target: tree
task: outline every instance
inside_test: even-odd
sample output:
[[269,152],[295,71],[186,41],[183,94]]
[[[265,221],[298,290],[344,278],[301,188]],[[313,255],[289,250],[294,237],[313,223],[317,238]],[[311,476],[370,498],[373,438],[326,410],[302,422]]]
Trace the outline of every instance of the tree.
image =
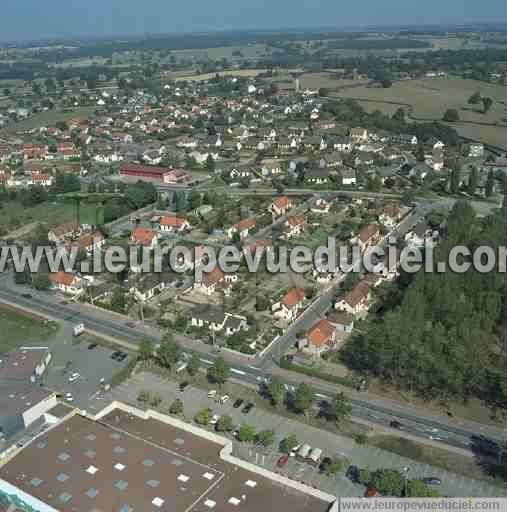
[[459,193],[460,187],[461,175],[461,171],[457,165],[456,167],[452,169],[450,179],[450,189],[451,193],[455,194]]
[[337,474],[343,467],[343,463],[341,459],[335,457],[325,461],[321,466],[321,471],[324,475],[329,477]]
[[486,188],[486,195],[487,197],[491,197],[493,195],[495,187],[495,176],[494,171],[490,170],[487,177]]
[[325,97],[329,95],[329,90],[327,88],[321,87],[320,89],[319,87],[318,93],[319,97]]
[[143,338],[140,343],[139,345],[138,352],[138,356],[139,360],[144,361],[146,361],[150,359],[153,355],[154,350],[153,343],[147,338]]
[[221,417],[218,421],[216,425],[216,430],[219,432],[231,432],[234,430],[235,426],[231,417],[231,416],[226,415]]
[[255,426],[247,424],[244,424],[240,426],[238,433],[238,440],[241,442],[249,443],[253,443],[255,441],[256,437],[256,430]]
[[263,430],[257,434],[256,441],[259,445],[260,444],[265,447],[268,447],[274,444],[276,437],[275,432],[272,430]]
[[151,398],[151,394],[149,391],[145,390],[141,390],[138,394],[137,400],[140,402],[145,403],[146,403],[150,402]]
[[153,394],[155,395],[152,395],[150,400],[149,402],[150,406],[154,407],[158,407],[162,402],[162,398],[157,394]]
[[297,413],[302,413],[307,414],[312,406],[314,401],[314,392],[310,385],[305,383],[301,383],[296,390],[294,401],[294,407]]
[[352,408],[350,404],[347,400],[342,392],[336,394],[329,406],[327,410],[327,416],[329,420],[333,421],[338,424],[342,421],[350,416]]
[[198,373],[201,366],[201,362],[198,354],[197,353],[193,353],[189,361],[188,362],[187,371],[189,375],[194,376]]
[[38,273],[34,275],[32,282],[35,289],[38,290],[47,290],[51,286],[51,282],[47,273],[39,272]]
[[372,479],[372,475],[371,471],[367,468],[361,468],[359,472],[358,480],[358,484],[359,483],[366,486],[369,485]]
[[295,447],[299,445],[299,442],[297,438],[294,434],[290,434],[281,441],[279,447],[281,452],[284,453],[289,454]]
[[215,363],[210,367],[208,369],[207,375],[210,382],[215,383],[221,386],[228,380],[229,376],[229,370],[227,366],[223,357],[218,357],[215,361]]
[[403,108],[398,108],[394,114],[392,115],[393,119],[400,122],[404,122],[405,120],[405,116],[406,116],[405,112]]
[[167,332],[163,337],[161,341],[160,345],[157,351],[157,357],[161,366],[169,369],[178,361],[180,354],[180,349],[173,336],[171,333]]
[[468,184],[468,193],[472,195],[475,194],[476,189],[478,184],[478,172],[476,167],[472,166],[470,170],[470,172]]
[[284,397],[284,387],[283,383],[279,377],[273,376],[268,384],[266,388],[272,405],[276,406],[280,405],[283,401]]
[[443,116],[443,121],[447,122],[451,122],[451,123],[459,121],[459,114],[457,110],[455,109],[447,109]]
[[381,469],[374,472],[371,479],[371,485],[380,493],[386,496],[401,497],[404,491],[405,480],[403,476],[399,471],[390,469]]
[[483,109],[483,113],[486,114],[491,108],[493,104],[493,100],[491,98],[487,97],[483,98],[482,97]]
[[419,162],[425,162],[425,154],[424,147],[422,144],[418,144],[416,151],[416,160]]
[[214,174],[215,170],[215,161],[212,155],[210,154],[209,154],[206,160],[206,167],[207,171],[211,174]]
[[126,303],[124,291],[119,287],[115,287],[112,294],[111,299],[111,309],[116,312],[122,313],[124,311]]
[[169,409],[169,413],[175,415],[180,415],[184,412],[184,407],[183,403],[181,399],[176,399],[171,405]]
[[475,92],[468,100],[468,104],[472,105],[476,105],[480,103],[481,101],[481,96],[480,92]]
[[209,424],[211,420],[212,416],[212,412],[209,408],[205,408],[199,411],[198,411],[196,415],[194,416],[194,420],[198,425],[205,426]]

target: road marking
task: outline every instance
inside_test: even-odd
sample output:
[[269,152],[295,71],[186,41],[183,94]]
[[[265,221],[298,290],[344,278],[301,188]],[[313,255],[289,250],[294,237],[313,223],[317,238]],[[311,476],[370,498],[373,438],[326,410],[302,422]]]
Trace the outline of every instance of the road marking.
[[327,399],[330,398],[326,395],[324,395],[322,394],[316,393],[315,396],[321,398]]
[[213,363],[214,362],[205,359],[201,359],[201,363],[202,362],[206,364],[212,365]]
[[230,371],[237,374],[245,376],[246,374],[245,372],[238,370],[234,368],[231,368]]

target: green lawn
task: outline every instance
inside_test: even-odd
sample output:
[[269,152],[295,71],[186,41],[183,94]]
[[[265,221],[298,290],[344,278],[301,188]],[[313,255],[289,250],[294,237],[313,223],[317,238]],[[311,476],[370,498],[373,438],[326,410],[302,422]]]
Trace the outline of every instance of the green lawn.
[[498,478],[488,477],[474,458],[452,452],[442,449],[426,445],[402,438],[391,436],[377,436],[369,439],[368,444],[373,445],[377,447],[420,462],[440,467],[448,471],[476,479],[482,479],[487,481],[492,484],[506,486],[507,483]]
[[30,231],[34,226],[31,225],[38,222],[47,224],[51,227],[64,223],[73,221],[75,218],[75,207],[72,203],[56,202],[47,202],[33,207],[27,208],[17,201],[9,201],[4,203],[0,215],[0,229],[5,233],[9,233],[20,229],[22,233],[26,230]]
[[24,315],[4,306],[0,305],[0,324],[2,327],[0,331],[0,354],[7,352],[20,346],[39,345],[55,334],[59,328],[57,324],[33,317]]

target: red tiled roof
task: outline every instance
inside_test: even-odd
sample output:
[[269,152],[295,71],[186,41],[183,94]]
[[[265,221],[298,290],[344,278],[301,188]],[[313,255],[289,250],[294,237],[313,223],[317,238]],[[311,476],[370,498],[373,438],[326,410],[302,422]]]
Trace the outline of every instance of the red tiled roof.
[[244,219],[242,220],[238,223],[234,225],[234,228],[239,232],[246,230],[249,230],[255,228],[256,224],[256,220],[252,218],[248,219]]
[[282,300],[282,304],[286,306],[287,308],[291,309],[298,304],[302,302],[305,298],[305,293],[303,289],[299,288],[292,288],[284,297]]
[[180,227],[185,223],[187,222],[186,219],[179,217],[171,215],[167,215],[169,216],[162,216],[160,220],[160,224],[163,226],[176,227]]
[[332,325],[329,321],[325,319],[321,319],[315,324],[311,328],[308,333],[307,337],[310,344],[316,347],[320,347],[324,345],[329,343],[332,339],[334,331],[334,327]]
[[290,201],[288,197],[284,196],[280,196],[274,200],[273,205],[279,209],[283,209],[288,207]]
[[155,236],[155,232],[153,230],[140,227],[136,227],[132,233],[131,238],[132,241],[146,246],[151,245],[152,241]]
[[73,274],[62,271],[60,271],[55,273],[51,273],[49,276],[50,281],[54,283],[63,285],[67,286],[71,286],[75,280],[75,276]]
[[208,286],[212,286],[217,284],[219,283],[224,279],[225,275],[223,271],[217,266],[210,272],[208,273],[203,273],[203,277],[202,281],[204,285]]

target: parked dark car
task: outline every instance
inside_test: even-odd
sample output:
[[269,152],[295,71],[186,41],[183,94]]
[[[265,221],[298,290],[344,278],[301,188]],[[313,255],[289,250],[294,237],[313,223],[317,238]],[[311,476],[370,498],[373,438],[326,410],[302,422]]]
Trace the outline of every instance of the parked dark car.
[[110,357],[111,357],[111,359],[117,360],[118,358],[121,354],[121,352],[120,351],[116,351],[112,353]]
[[88,350],[93,350],[99,345],[96,343],[90,343],[88,346]]
[[352,465],[347,469],[346,476],[349,480],[350,480],[355,483],[359,482],[360,471],[358,467],[354,465]]
[[23,293],[21,296],[26,299],[31,299],[32,297],[33,296],[29,293]]
[[244,414],[248,414],[255,406],[256,405],[250,402],[242,409],[242,413]]
[[180,392],[183,392],[185,389],[189,384],[189,382],[185,381],[183,382],[181,382],[179,386]]
[[441,479],[437,477],[426,477],[428,478],[423,478],[423,481],[426,485],[435,486],[441,485]]
[[120,362],[123,362],[128,356],[128,354],[123,352],[120,352],[116,359]]
[[399,421],[395,420],[394,420],[390,422],[390,427],[395,429],[399,429],[403,426],[402,425]]
[[241,407],[243,405],[244,401],[243,399],[238,399],[234,402],[233,407],[233,408],[237,409]]

